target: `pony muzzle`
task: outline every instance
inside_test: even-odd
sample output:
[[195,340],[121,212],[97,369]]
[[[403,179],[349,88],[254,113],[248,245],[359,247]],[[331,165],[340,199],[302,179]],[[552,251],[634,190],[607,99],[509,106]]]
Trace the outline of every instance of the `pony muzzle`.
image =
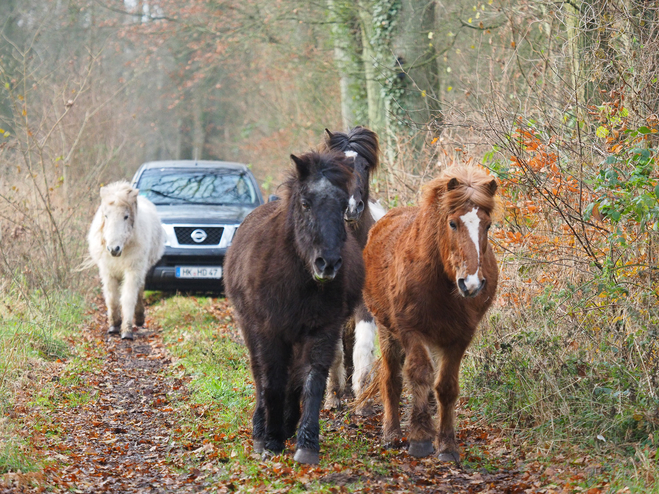
[[357,203],[354,198],[355,197],[350,197],[349,205],[344,214],[344,220],[349,223],[355,223],[359,221],[361,217],[365,207],[364,201],[360,200]]
[[114,257],[118,257],[121,255],[122,251],[122,247],[120,246],[112,246],[108,245],[107,248],[108,252]]
[[313,263],[313,267],[314,277],[317,281],[324,282],[333,280],[335,277],[342,264],[342,259],[340,256],[336,257],[328,257],[318,256]]
[[468,275],[466,279],[464,278],[458,278],[457,283],[460,293],[463,297],[470,298],[477,296],[486,284],[486,279],[479,280],[476,275]]

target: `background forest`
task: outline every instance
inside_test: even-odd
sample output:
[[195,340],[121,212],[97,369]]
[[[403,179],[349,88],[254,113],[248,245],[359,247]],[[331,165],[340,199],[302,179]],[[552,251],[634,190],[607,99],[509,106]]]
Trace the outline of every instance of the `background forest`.
[[[291,152],[301,152],[320,143],[323,130],[366,125],[380,134],[384,162],[373,183],[374,196],[388,207],[415,203],[422,185],[452,161],[484,166],[499,179],[506,212],[491,235],[502,271],[498,299],[462,369],[463,403],[478,411],[480,418],[521,436],[529,448],[544,455],[569,455],[574,448],[623,466],[619,474],[639,488],[657,488],[659,431],[659,324],[657,255],[659,248],[659,179],[657,153],[659,122],[659,4],[645,0],[354,0],[185,0],[2,0],[0,10],[0,301],[0,409],[11,403],[12,388],[31,359],[57,354],[58,307],[99,284],[88,273],[76,271],[86,252],[85,234],[97,203],[98,185],[130,176],[144,161],[166,159],[216,159],[249,163],[266,194],[275,192]],[[618,469],[611,466],[610,477],[614,485]]]

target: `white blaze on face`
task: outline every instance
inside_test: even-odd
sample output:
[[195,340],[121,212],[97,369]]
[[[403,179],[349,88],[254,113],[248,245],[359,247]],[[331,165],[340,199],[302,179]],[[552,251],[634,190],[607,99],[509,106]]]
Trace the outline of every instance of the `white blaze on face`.
[[351,196],[349,200],[349,208],[348,208],[350,212],[356,212],[356,201],[354,197],[355,196]]
[[476,207],[469,212],[459,217],[463,223],[464,223],[468,230],[469,235],[475,247],[478,258],[478,268],[474,274],[467,274],[465,281],[466,288],[470,291],[477,289],[480,285],[480,281],[478,275],[480,263],[479,230],[480,219],[477,214],[478,208]]
[[326,177],[322,177],[321,179],[311,184],[309,188],[310,191],[320,195],[326,196],[326,195],[330,194],[333,187],[330,181]]
[[[349,205],[348,209],[351,213],[355,213],[357,211],[356,207],[357,205],[354,196],[351,196],[349,200]],[[348,150],[344,152],[344,153],[346,157],[353,158],[353,159],[357,157],[358,153],[352,150]]]

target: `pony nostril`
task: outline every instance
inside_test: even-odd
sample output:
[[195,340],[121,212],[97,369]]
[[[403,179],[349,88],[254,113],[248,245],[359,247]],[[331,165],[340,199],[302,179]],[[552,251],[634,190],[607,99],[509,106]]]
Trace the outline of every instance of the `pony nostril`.
[[342,259],[343,258],[339,257],[336,262],[335,262],[333,267],[335,273],[339,270],[342,265]]
[[458,278],[458,286],[460,290],[464,293],[467,293],[468,291],[465,282],[464,278],[460,278],[459,280]]
[[361,199],[357,205],[357,211],[358,213],[362,213],[364,209],[365,206],[363,201]]
[[316,268],[317,268],[320,273],[324,272],[325,268],[326,268],[327,264],[324,258],[322,257],[318,257],[315,261],[314,263]]

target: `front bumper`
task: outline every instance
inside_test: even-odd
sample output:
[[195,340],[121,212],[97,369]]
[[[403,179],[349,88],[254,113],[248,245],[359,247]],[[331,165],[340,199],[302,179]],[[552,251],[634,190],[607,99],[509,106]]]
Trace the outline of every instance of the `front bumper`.
[[149,290],[179,291],[210,291],[218,293],[224,292],[222,279],[204,279],[176,278],[176,266],[223,266],[227,248],[192,249],[167,247],[161,260],[148,272],[145,282],[145,288]]

